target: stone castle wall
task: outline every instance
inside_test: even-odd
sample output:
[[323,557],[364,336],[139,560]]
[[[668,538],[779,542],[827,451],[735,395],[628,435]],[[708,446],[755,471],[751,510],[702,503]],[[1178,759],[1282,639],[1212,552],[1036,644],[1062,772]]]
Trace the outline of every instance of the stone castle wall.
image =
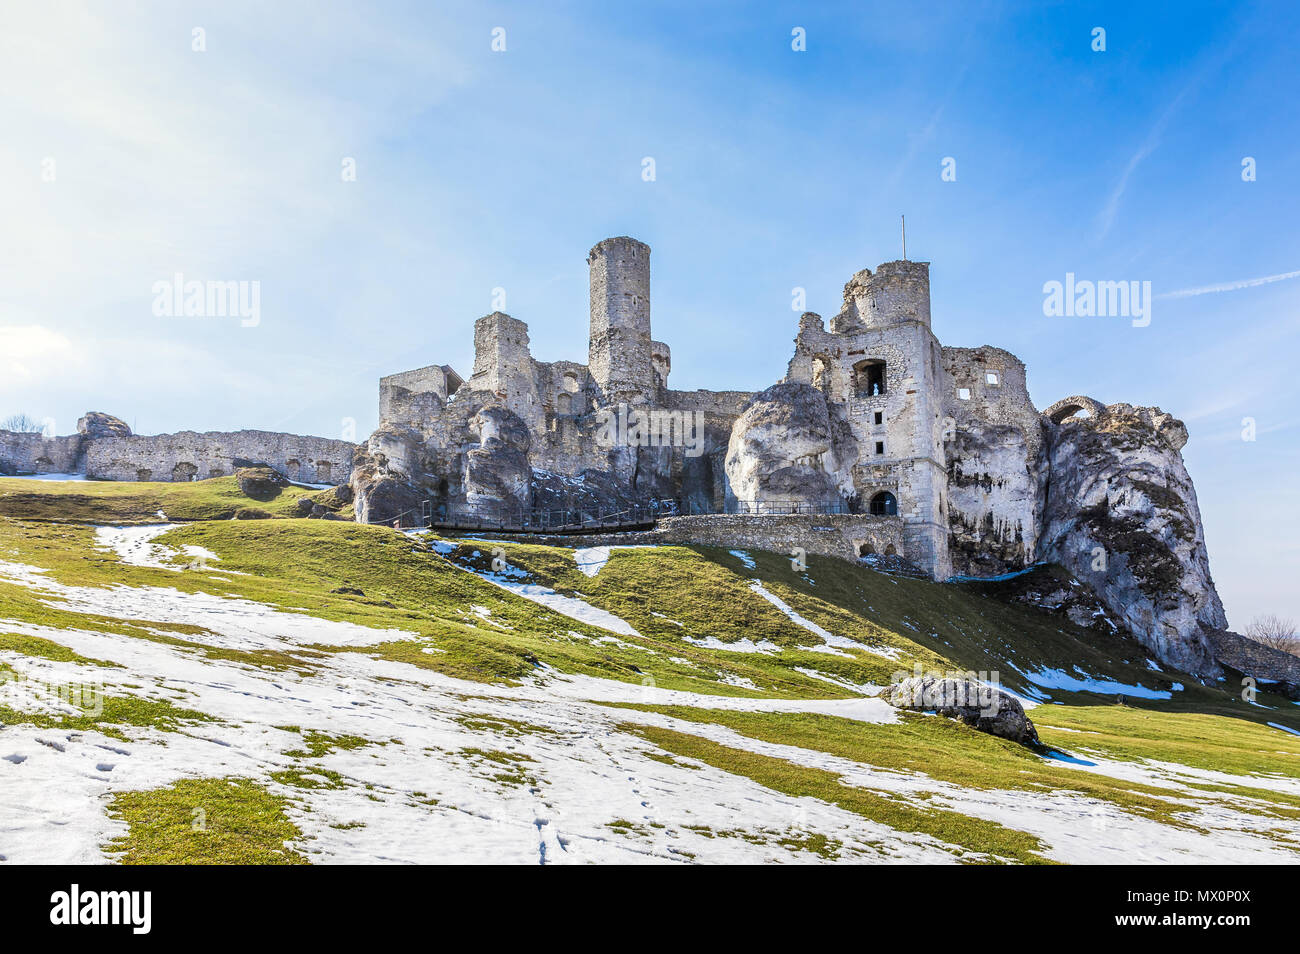
[[948,524],[954,569],[961,575],[993,575],[1028,565],[1036,560],[1047,474],[1044,456],[1043,420],[1029,398],[1024,364],[1008,351],[988,346],[977,348],[942,348],[942,373],[939,384],[944,418],[947,463]]
[[79,434],[48,438],[37,432],[15,432],[0,430],[0,475],[46,474],[51,473],[78,473],[82,465],[81,459],[84,437]]
[[853,560],[864,554],[903,554],[904,544],[901,521],[895,517],[875,517],[868,515],[787,515],[765,516],[713,514],[664,518],[659,521],[659,538],[661,542],[758,549],[789,554],[797,547],[808,553]]
[[237,468],[237,460],[270,465],[292,480],[308,483],[347,483],[357,445],[345,441],[272,432],[247,430],[236,432],[184,432],[152,436],[105,437],[87,440],[85,471],[87,478],[124,481],[183,481],[229,475]]

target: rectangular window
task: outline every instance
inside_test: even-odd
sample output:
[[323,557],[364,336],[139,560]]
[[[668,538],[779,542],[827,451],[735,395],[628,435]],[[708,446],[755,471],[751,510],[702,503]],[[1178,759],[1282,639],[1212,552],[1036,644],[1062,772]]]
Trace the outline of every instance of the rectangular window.
[[971,396],[970,388],[959,388],[957,391],[957,395],[960,400],[966,401],[970,400]]
[[994,372],[986,372],[986,383],[991,386],[1000,386],[1000,379],[998,373]]
[[874,413],[874,425],[881,425],[883,422],[883,412],[878,411]]
[[878,455],[884,455],[884,442],[876,442],[875,447],[875,453]]

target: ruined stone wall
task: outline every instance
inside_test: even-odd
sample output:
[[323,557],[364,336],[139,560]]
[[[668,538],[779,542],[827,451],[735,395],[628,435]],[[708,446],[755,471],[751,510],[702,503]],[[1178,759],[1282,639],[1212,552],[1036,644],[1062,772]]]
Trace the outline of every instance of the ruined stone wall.
[[436,391],[411,390],[405,387],[392,384],[381,384],[380,393],[380,420],[389,423],[409,423],[413,424],[436,418],[442,413],[446,400]]
[[264,431],[247,430],[236,432],[181,432],[161,435],[100,438],[87,441],[85,472],[88,478],[125,481],[180,481],[229,475],[236,467],[236,459],[268,464],[293,480],[309,483],[344,483],[348,481],[357,445],[345,441]]
[[[855,276],[845,288],[845,307],[827,332],[819,315],[807,312],[801,317],[795,350],[785,381],[810,384],[825,393],[829,401],[843,408],[859,456],[852,468],[849,502],[867,510],[872,499],[884,491],[894,495],[905,526],[906,556],[939,579],[950,575],[946,503],[946,466],[941,436],[938,386],[940,346],[929,329],[928,273],[925,263],[886,263],[874,277],[867,269]],[[883,389],[871,378],[869,368],[883,362]]]
[[955,570],[962,575],[996,575],[1035,562],[1047,481],[1042,419],[1028,395],[1024,364],[1010,352],[988,346],[976,348],[943,348],[940,390],[946,445],[949,544]]
[[1251,676],[1261,683],[1272,684],[1294,700],[1300,700],[1300,657],[1265,645],[1230,631],[1220,630],[1209,633],[1209,639],[1215,659],[1221,664]]
[[13,475],[59,473],[77,473],[82,469],[81,456],[84,438],[79,434],[58,437],[46,438],[39,432],[15,432],[0,430],[0,475]]
[[524,419],[533,431],[540,432],[544,425],[544,414],[539,394],[535,365],[530,353],[528,329],[525,323],[499,311],[476,320],[475,326],[475,359],[473,373],[466,386],[473,390],[492,394],[504,406]]
[[907,321],[916,321],[929,328],[931,322],[930,303],[929,262],[894,261],[880,264],[874,274],[868,268],[855,274],[845,286],[843,309],[832,321],[831,330],[837,333],[852,333],[869,328],[881,328]]
[[875,517],[868,515],[805,515],[757,516],[713,514],[664,518],[658,524],[659,538],[666,543],[691,543],[703,545],[759,549],[789,554],[796,546],[809,553],[855,561],[863,553],[902,554],[904,546],[901,522],[897,517]]

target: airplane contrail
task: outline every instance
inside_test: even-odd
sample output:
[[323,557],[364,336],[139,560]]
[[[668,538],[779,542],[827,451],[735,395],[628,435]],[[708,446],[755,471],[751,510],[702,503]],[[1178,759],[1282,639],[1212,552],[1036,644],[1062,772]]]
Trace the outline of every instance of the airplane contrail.
[[1179,290],[1155,295],[1158,299],[1181,298],[1201,295],[1203,294],[1224,292],[1242,289],[1300,277],[1300,269],[1291,272],[1200,287]]

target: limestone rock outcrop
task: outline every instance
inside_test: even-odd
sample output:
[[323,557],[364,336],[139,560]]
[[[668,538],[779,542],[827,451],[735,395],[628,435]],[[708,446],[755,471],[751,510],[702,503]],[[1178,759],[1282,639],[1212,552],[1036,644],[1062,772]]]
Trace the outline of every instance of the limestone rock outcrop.
[[121,419],[103,412],[89,411],[77,421],[77,433],[92,438],[117,437],[129,437],[133,435],[129,426]]
[[1088,583],[1126,628],[1160,660],[1206,679],[1218,675],[1210,634],[1227,628],[1226,618],[1211,577],[1197,498],[1180,452],[1188,438],[1184,424],[1159,409],[1113,403],[1096,416],[1067,418],[1051,425],[1048,451],[1049,481],[1040,554]]
[[926,674],[905,678],[890,685],[881,695],[884,700],[894,706],[916,711],[926,711],[957,719],[978,730],[1025,745],[1038,745],[1036,729],[1017,698],[996,688],[972,680]]
[[532,471],[528,459],[530,439],[528,426],[517,414],[498,405],[481,409],[470,424],[479,436],[479,445],[466,452],[463,485],[468,506],[477,513],[522,512],[531,506]]
[[848,470],[856,456],[857,446],[845,422],[833,414],[822,391],[804,383],[781,383],[760,392],[734,423],[726,457],[726,472],[732,493],[743,505],[790,504],[823,507],[836,503],[852,488]]

